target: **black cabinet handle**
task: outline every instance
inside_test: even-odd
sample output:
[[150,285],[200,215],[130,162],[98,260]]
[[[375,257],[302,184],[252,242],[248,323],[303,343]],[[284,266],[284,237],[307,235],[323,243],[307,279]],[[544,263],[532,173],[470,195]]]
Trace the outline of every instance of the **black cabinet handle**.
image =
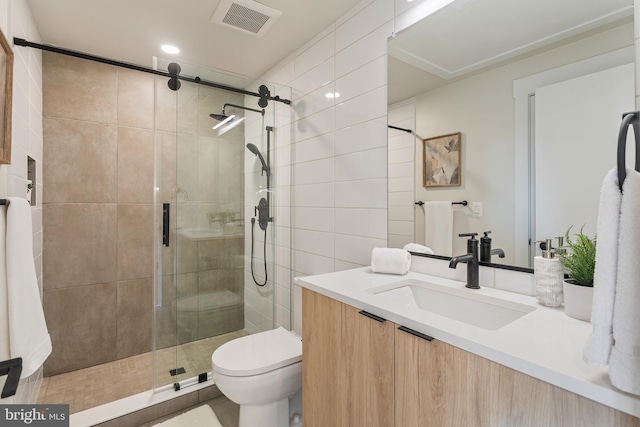
[[422,333],[403,326],[401,326],[397,329],[415,336],[428,341],[431,342],[434,338],[425,334]]
[[170,203],[163,203],[163,235],[162,237],[163,241],[163,245],[169,247],[169,239],[170,217]]
[[365,311],[360,311],[359,314],[360,314],[367,317],[372,319],[381,323],[383,323],[387,320],[383,318],[370,313]]
[[16,394],[22,370],[22,358],[17,358],[9,360],[0,363],[0,376],[8,375],[8,377],[2,390],[0,397],[4,399],[12,396]]

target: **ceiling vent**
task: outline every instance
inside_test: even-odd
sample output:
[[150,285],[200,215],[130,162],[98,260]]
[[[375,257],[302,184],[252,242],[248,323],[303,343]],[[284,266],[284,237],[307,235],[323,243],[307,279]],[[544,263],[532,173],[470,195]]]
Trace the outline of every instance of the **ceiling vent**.
[[274,9],[252,0],[221,0],[219,5],[211,20],[212,23],[219,24],[234,28],[257,36],[262,37],[266,32],[283,13]]

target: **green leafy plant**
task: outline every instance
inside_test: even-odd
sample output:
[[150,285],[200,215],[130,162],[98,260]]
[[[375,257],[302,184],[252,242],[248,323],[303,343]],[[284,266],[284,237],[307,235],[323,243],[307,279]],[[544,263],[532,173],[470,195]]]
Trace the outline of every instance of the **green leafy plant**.
[[596,236],[592,239],[583,233],[584,225],[574,236],[576,240],[571,240],[570,233],[573,226],[570,226],[565,235],[566,244],[562,248],[563,250],[558,252],[558,257],[574,284],[582,286],[592,287],[594,277],[596,253]]

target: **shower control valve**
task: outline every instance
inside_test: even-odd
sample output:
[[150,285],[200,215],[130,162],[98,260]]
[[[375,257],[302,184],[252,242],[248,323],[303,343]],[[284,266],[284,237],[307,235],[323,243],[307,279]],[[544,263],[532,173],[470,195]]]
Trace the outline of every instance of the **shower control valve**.
[[269,217],[269,208],[267,200],[265,198],[261,198],[258,204],[255,208],[257,212],[258,216],[258,221],[259,225],[262,230],[266,230],[267,224],[271,219]]

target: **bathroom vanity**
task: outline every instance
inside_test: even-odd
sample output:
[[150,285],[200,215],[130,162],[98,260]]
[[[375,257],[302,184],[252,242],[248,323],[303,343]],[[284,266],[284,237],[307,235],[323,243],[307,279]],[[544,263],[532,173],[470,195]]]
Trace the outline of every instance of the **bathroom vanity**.
[[543,307],[533,297],[486,287],[476,290],[465,289],[463,282],[412,272],[404,276],[374,274],[368,267],[346,271],[295,279],[303,289],[303,410],[305,426],[460,426],[465,425],[504,426],[640,426],[640,398],[617,390],[610,384],[606,370],[590,367],[582,361],[582,347],[591,330],[591,324],[565,316],[562,309]]

